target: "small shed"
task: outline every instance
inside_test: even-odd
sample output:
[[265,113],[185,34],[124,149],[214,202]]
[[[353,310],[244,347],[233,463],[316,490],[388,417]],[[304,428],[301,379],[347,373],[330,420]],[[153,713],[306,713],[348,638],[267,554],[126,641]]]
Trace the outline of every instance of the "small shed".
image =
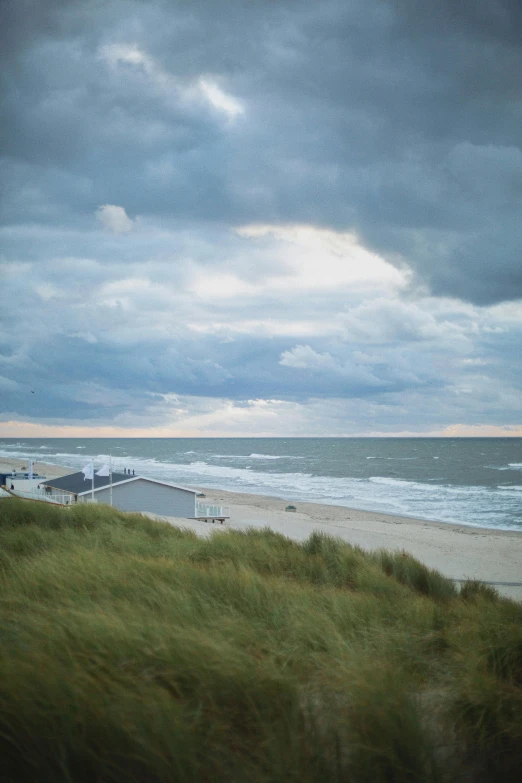
[[[122,511],[147,512],[164,516],[184,517],[196,517],[196,491],[152,478],[116,473],[112,474],[112,505]],[[90,479],[86,480],[81,472],[41,482],[53,492],[69,493],[71,503],[90,503],[94,494],[94,502],[109,504],[111,497],[110,477],[94,475],[94,493],[92,491],[92,483]]]

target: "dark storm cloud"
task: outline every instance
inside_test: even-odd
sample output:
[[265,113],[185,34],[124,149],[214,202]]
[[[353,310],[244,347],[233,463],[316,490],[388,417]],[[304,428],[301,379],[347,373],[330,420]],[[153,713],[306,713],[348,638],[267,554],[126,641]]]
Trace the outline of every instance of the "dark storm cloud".
[[[491,305],[521,298],[522,116],[522,5],[514,0],[362,1],[194,0],[190,2],[119,0],[0,0],[2,112],[0,175],[0,260],[2,264],[0,387],[2,417],[32,417],[36,405],[43,420],[110,420],[143,416],[159,424],[167,414],[166,395],[229,400],[240,406],[250,399],[352,401],[358,420],[371,427],[377,403],[388,426],[447,422],[456,416],[518,416],[520,318]],[[278,249],[273,235],[253,239],[234,230],[247,224],[305,224],[356,234],[362,245],[414,273],[410,288],[382,290],[389,283],[302,285],[283,253],[297,260],[306,247]],[[318,403],[314,433],[331,416]],[[427,292],[473,303],[429,299],[413,301]],[[238,288],[233,296],[213,291],[218,285]],[[289,280],[273,288],[273,276]]]
[[[65,3],[3,2],[6,44],[4,69],[4,178],[12,182],[4,196],[4,215],[9,222],[59,220],[81,225],[101,203],[124,204],[129,215],[155,215],[165,219],[218,221],[232,225],[250,221],[309,222],[358,232],[366,244],[391,257],[400,254],[435,291],[484,303],[522,295],[519,230],[522,191],[521,6],[513,1],[418,4],[410,0],[394,3],[377,0],[373,3],[206,3]],[[214,74],[224,89],[245,104],[245,113],[232,128],[201,100],[183,106],[175,96],[204,74]],[[112,68],[99,52],[113,43],[135,45],[154,61],[155,74],[141,63],[123,62]],[[173,80],[171,87],[157,86],[159,72]]]

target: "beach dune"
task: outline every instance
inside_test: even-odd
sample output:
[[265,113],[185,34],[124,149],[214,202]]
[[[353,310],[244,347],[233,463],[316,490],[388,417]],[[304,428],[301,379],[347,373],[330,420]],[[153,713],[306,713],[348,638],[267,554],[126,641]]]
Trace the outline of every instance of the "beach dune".
[[[195,530],[203,536],[219,530],[268,527],[298,541],[305,540],[313,531],[320,531],[369,550],[380,549],[405,550],[427,565],[456,580],[476,579],[492,583],[501,594],[522,601],[522,532],[496,530],[434,522],[331,505],[299,502],[292,498],[281,498],[231,492],[202,487],[207,502],[225,506],[230,517],[224,526],[171,517],[161,517],[173,524]],[[57,477],[73,469],[36,462],[34,469],[48,477]],[[22,460],[0,460],[0,472],[24,465]],[[297,506],[297,512],[290,514],[285,511],[285,506],[290,502]]]

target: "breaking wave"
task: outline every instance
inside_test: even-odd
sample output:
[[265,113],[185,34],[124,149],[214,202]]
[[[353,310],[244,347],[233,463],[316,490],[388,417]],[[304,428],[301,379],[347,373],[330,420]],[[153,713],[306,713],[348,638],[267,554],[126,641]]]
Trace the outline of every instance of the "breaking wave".
[[[339,475],[343,470],[333,468],[328,476],[328,464],[322,459],[321,452],[309,449],[307,456],[251,452],[247,455],[214,453],[208,443],[194,443],[196,450],[178,451],[179,445],[166,447],[156,443],[146,442],[134,448],[134,455],[121,456],[121,450],[129,451],[131,447],[111,444],[114,471],[133,468],[136,473],[180,484],[279,497],[291,501],[305,501],[343,506],[351,508],[482,527],[522,530],[521,497],[522,487],[518,484],[479,486],[452,483],[436,473],[432,450],[422,461],[420,457],[361,455],[357,463],[352,461],[354,475]],[[108,453],[91,453],[109,447],[98,441],[79,445],[62,443],[45,446],[40,458],[51,464],[68,466],[73,470],[81,470],[90,458],[100,465],[109,460]],[[26,460],[42,446],[21,440],[13,443],[0,443],[0,457]],[[519,455],[513,452],[497,459],[501,466],[495,470],[522,470],[522,463],[507,461]],[[239,441],[232,446],[235,451],[250,450]],[[222,452],[226,446],[217,444],[213,447]],[[422,476],[419,481],[401,477]],[[371,470],[367,460],[384,460],[371,463]],[[396,460],[393,466],[386,460]],[[444,476],[453,475],[445,470]]]

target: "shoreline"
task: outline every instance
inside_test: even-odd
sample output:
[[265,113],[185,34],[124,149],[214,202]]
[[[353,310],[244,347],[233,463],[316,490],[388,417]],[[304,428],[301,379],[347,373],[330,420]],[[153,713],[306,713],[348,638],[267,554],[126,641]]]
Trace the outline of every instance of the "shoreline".
[[[493,528],[454,521],[444,521],[410,515],[406,513],[399,514],[359,508],[355,506],[344,506],[326,501],[318,502],[288,498],[276,495],[250,493],[193,484],[184,484],[188,487],[204,493],[207,499],[213,499],[217,505],[244,505],[248,503],[243,499],[249,499],[251,505],[256,505],[256,501],[262,500],[270,504],[274,503],[297,504],[321,509],[324,519],[328,518],[324,513],[323,509],[334,509],[338,512],[356,514],[360,520],[366,519],[370,521],[378,517],[384,522],[408,521],[415,525],[429,525],[444,530],[450,528],[457,529],[464,533],[468,531],[484,534],[516,536],[522,536],[522,530],[515,530],[497,527]],[[74,472],[78,469],[71,466],[59,465],[33,460],[33,471],[45,474],[46,478],[57,478],[70,472]],[[28,461],[18,458],[0,457],[0,472],[9,472],[14,468],[19,470],[27,466]]]
[[[205,493],[206,501],[229,508],[229,518],[223,527],[192,520],[170,517],[157,517],[177,526],[191,529],[202,535],[208,535],[215,531],[232,529],[243,530],[249,527],[268,527],[298,541],[304,541],[312,532],[320,532],[340,538],[351,544],[367,550],[383,549],[407,551],[430,567],[455,580],[471,578],[493,583],[502,594],[522,601],[522,531],[513,531],[434,521],[329,504],[296,501],[273,496],[234,492],[207,487],[193,487]],[[49,478],[55,478],[75,469],[36,461],[32,467]],[[5,465],[8,470],[28,464],[25,460],[0,458],[0,473]],[[285,506],[290,503],[296,506],[296,512],[285,512]]]
[[[223,503],[230,497],[230,502],[234,502],[234,499],[241,498],[262,499],[279,503],[304,505],[306,507],[315,507],[322,509],[335,509],[341,512],[351,513],[358,516],[361,520],[366,518],[370,520],[378,516],[384,521],[393,523],[397,520],[405,520],[414,524],[423,525],[429,524],[442,530],[454,527],[462,532],[471,531],[482,534],[505,534],[509,536],[522,536],[522,530],[514,530],[500,527],[492,528],[453,521],[443,521],[417,517],[405,513],[399,514],[359,508],[355,506],[345,506],[325,501],[319,503],[314,501],[290,499],[281,496],[238,492],[234,491],[196,485],[189,485],[193,488],[204,493],[208,497],[217,500],[218,495],[222,497]],[[235,500],[237,504],[244,504],[244,502]]]

